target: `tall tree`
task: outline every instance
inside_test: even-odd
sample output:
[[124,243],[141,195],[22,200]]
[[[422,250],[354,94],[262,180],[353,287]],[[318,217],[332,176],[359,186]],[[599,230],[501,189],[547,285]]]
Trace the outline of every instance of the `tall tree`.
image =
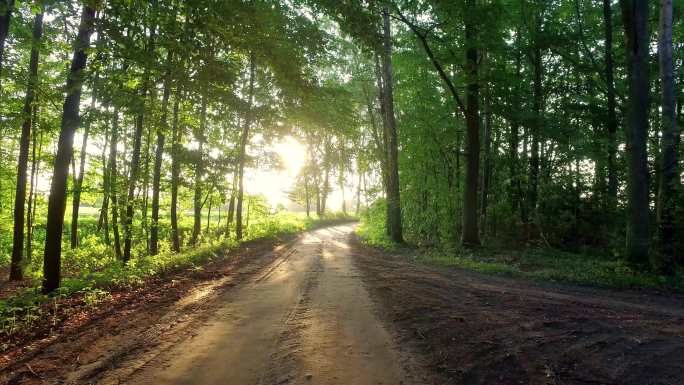
[[628,166],[627,201],[628,205],[626,241],[626,256],[634,264],[645,264],[649,262],[649,186],[648,182],[649,176],[647,160],[647,143],[649,123],[648,119],[649,107],[649,60],[648,56],[649,36],[648,20],[649,10],[648,0],[620,0],[626,41],[626,54],[628,73],[628,101],[626,121],[626,127]]
[[119,115],[118,108],[115,107],[112,116],[110,148],[108,163],[109,177],[109,191],[108,195],[111,202],[112,222],[112,229],[114,240],[114,248],[115,254],[118,259],[122,258],[122,253],[119,228],[118,224],[119,218],[118,181],[118,175],[117,158],[119,135]]
[[675,215],[677,207],[680,202],[679,197],[680,174],[678,149],[680,140],[680,132],[677,124],[676,107],[676,99],[673,70],[673,44],[672,37],[673,7],[672,0],[660,0],[660,23],[658,45],[661,88],[661,112],[662,116],[661,163],[660,185],[658,195],[658,229],[661,252],[665,260],[655,262],[656,268],[672,271],[672,263],[677,253],[675,249],[676,219]]
[[463,206],[463,225],[462,242],[464,246],[469,247],[480,246],[477,212],[477,199],[480,156],[480,132],[479,99],[478,58],[478,33],[476,25],[476,0],[466,0],[465,33],[467,82],[466,105],[467,149],[467,164]]
[[403,236],[401,216],[401,205],[399,185],[398,158],[398,148],[397,129],[395,117],[393,88],[394,84],[392,62],[392,40],[389,10],[385,5],[382,10],[383,20],[383,59],[384,81],[383,87],[384,95],[386,127],[387,163],[387,197],[388,213],[387,224],[390,238],[396,242],[403,242]]
[[27,174],[30,140],[33,125],[34,98],[38,80],[39,48],[42,37],[43,23],[43,18],[44,14],[41,6],[41,9],[34,19],[28,81],[24,103],[23,112],[23,121],[20,142],[20,150],[17,169],[17,180],[15,196],[13,244],[10,272],[10,280],[20,280],[23,278],[22,267],[22,254],[24,250],[24,226],[26,195],[26,190]]
[[195,170],[194,193],[193,205],[194,213],[194,223],[191,243],[195,245],[198,241],[201,234],[201,212],[203,204],[202,199],[203,194],[202,187],[202,179],[204,175],[204,165],[203,152],[206,139],[207,101],[206,92],[203,92],[201,97],[200,118],[200,123],[196,133],[196,140],[198,144],[198,149],[195,161]]
[[[134,142],[131,156],[130,171],[128,182],[128,189],[126,203],[126,214],[124,220],[124,248],[122,258],[124,262],[130,261],[132,242],[135,191],[137,186],[140,172],[140,162],[142,139],[146,109],[145,103],[150,85],[150,68],[146,65],[144,70],[139,97],[140,102],[136,108],[134,138]],[[149,32],[147,48],[147,53],[148,57],[153,56],[155,51],[155,43],[156,25],[154,20]],[[151,11],[156,18],[157,4],[156,0],[152,0]]]
[[618,124],[616,110],[616,100],[614,79],[613,48],[613,39],[612,16],[611,0],[603,0],[604,35],[605,63],[605,70],[607,105],[606,127],[608,138],[607,148],[608,150],[608,183],[607,206],[614,211],[617,203],[617,196],[618,184],[616,158],[617,148],[616,132]]
[[180,149],[181,131],[179,124],[180,90],[177,88],[175,92],[172,116],[172,140],[173,140],[171,152],[172,161],[171,168],[171,200],[170,217],[171,231],[172,247],[175,253],[181,252],[180,236],[178,226],[178,190],[180,179]]
[[44,255],[43,277],[42,289],[44,293],[50,293],[59,287],[61,271],[61,244],[66,202],[68,170],[72,152],[74,134],[79,124],[80,118],[79,113],[83,81],[83,73],[86,66],[88,49],[95,19],[95,2],[86,2],[82,8],[81,17],[74,46],[74,52],[66,84],[66,96],[63,107],[61,127],[54,163],[51,187],[48,206]]
[[244,190],[244,169],[246,158],[246,149],[249,138],[249,133],[252,122],[252,112],[254,100],[254,94],[256,70],[255,55],[252,51],[249,57],[249,82],[247,107],[240,142],[238,164],[238,188],[236,210],[236,237],[239,241],[243,236],[243,227],[242,214]]
[[171,81],[171,68],[173,57],[172,51],[167,52],[166,67],[166,73],[164,79],[164,86],[162,100],[161,117],[157,129],[157,136],[154,167],[153,174],[152,199],[152,221],[150,231],[150,254],[155,256],[158,252],[159,212],[160,187],[161,181],[161,169],[164,151],[165,135],[168,129],[168,107],[170,95]]
[[[11,21],[11,17],[14,9],[14,0],[0,0],[0,78],[2,77],[2,73],[4,62],[4,51],[6,38],[7,38]],[[2,89],[0,83],[0,92]]]

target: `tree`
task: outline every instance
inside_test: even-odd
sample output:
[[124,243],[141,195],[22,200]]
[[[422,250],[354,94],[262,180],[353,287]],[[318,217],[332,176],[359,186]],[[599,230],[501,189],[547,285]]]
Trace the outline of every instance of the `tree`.
[[[4,60],[4,54],[5,42],[8,35],[11,19],[12,13],[14,9],[14,0],[0,0],[0,78],[2,75]],[[0,84],[0,90],[2,89]]]
[[467,247],[474,247],[480,245],[477,214],[477,198],[480,156],[480,128],[479,105],[479,88],[478,69],[477,28],[474,24],[476,12],[476,0],[466,0],[465,36],[466,50],[466,69],[468,80],[466,99],[467,151],[466,187],[464,191],[462,243]]
[[14,219],[13,245],[10,272],[10,280],[21,280],[23,276],[22,267],[22,254],[24,250],[24,226],[26,195],[26,184],[29,152],[30,140],[32,130],[35,106],[34,104],[35,92],[38,81],[39,48],[42,35],[44,14],[42,8],[34,19],[28,81],[24,103],[23,112],[23,121],[20,142],[20,151],[17,169],[17,180],[15,196]]
[[617,202],[618,179],[617,177],[616,154],[617,150],[616,135],[618,123],[616,113],[616,101],[614,80],[613,49],[612,8],[611,10],[611,0],[603,0],[604,38],[605,36],[605,70],[607,105],[606,128],[608,136],[608,184],[607,205],[611,210],[615,210]]
[[171,154],[172,158],[171,173],[171,202],[170,215],[171,229],[172,247],[175,253],[179,253],[181,249],[180,239],[178,227],[178,189],[180,178],[180,150],[181,130],[179,126],[179,116],[180,90],[176,89],[174,99],[172,125],[172,136],[173,140]]
[[255,56],[252,51],[249,56],[249,79],[247,109],[245,115],[240,142],[238,164],[238,186],[236,212],[236,237],[239,241],[243,236],[243,223],[242,219],[244,188],[244,169],[246,157],[246,148],[249,138],[249,133],[252,122],[252,112],[254,100],[254,94],[256,70]]
[[383,57],[384,84],[382,89],[384,94],[385,112],[386,126],[385,124],[387,143],[387,196],[388,212],[387,225],[390,238],[394,241],[399,243],[403,242],[401,215],[397,146],[398,147],[397,132],[394,109],[392,57],[392,47],[389,10],[387,6],[382,8],[383,20],[383,44],[384,48]]
[[627,219],[626,256],[633,264],[645,264],[649,262],[649,245],[650,241],[649,226],[649,204],[647,150],[649,102],[649,87],[648,54],[649,37],[648,18],[649,8],[647,0],[621,0],[622,16],[625,30],[627,66],[628,70],[628,103],[626,121],[627,153],[628,161],[627,200],[628,206]]
[[44,252],[43,280],[42,289],[44,293],[50,293],[59,287],[61,270],[61,243],[66,203],[66,194],[68,170],[72,152],[74,134],[79,124],[80,118],[79,113],[83,80],[83,74],[87,60],[87,50],[89,46],[95,18],[95,7],[90,3],[86,3],[82,8],[81,17],[74,46],[74,52],[67,80],[66,88],[67,92],[63,107],[61,127],[53,169],[53,173],[48,206],[45,247]]
[[168,130],[168,107],[171,89],[171,67],[173,59],[173,53],[170,49],[167,54],[166,67],[162,100],[162,109],[160,122],[157,128],[157,135],[154,167],[153,176],[152,199],[152,222],[150,232],[150,254],[155,256],[158,252],[159,216],[159,207],[161,176],[161,170],[164,151],[165,138],[165,134]]
[[675,247],[676,224],[675,215],[679,200],[680,171],[679,164],[679,152],[680,132],[678,126],[675,106],[676,102],[673,68],[673,53],[672,30],[673,17],[672,0],[660,0],[660,23],[658,43],[659,62],[660,68],[662,128],[661,151],[661,171],[658,195],[658,229],[661,253],[664,257],[664,261],[654,261],[655,268],[672,272],[672,263],[677,254]]

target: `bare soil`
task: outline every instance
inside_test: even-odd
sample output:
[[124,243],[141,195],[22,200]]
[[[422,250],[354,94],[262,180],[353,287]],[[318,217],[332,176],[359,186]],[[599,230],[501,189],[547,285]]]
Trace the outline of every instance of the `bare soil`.
[[462,270],[431,267],[410,262],[406,256],[393,256],[378,250],[369,249],[353,241],[354,259],[372,295],[379,303],[379,314],[398,331],[397,343],[415,350],[429,360],[429,369],[442,375],[449,384],[627,384],[641,385],[654,384],[671,385],[684,383],[684,300],[680,297],[643,292],[624,292],[490,276]]
[[252,243],[199,271],[187,271],[155,281],[134,293],[120,293],[121,299],[81,313],[81,322],[63,318],[50,334],[17,345],[0,357],[0,384],[213,384],[230,385],[315,384],[320,385],[483,384],[681,384],[684,380],[684,305],[683,299],[649,293],[621,292],[487,276],[461,270],[430,267],[358,244],[350,224],[316,230],[284,243],[265,241]]

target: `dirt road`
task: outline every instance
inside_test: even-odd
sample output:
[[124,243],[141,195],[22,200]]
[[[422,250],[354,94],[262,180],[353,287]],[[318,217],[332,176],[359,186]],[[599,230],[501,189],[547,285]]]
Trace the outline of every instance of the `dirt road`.
[[682,384],[684,374],[684,301],[670,296],[620,292],[516,280],[424,266],[358,244],[352,234],[353,226],[345,225],[316,230],[278,247],[266,243],[249,246],[235,256],[205,267],[200,273],[180,275],[145,296],[153,299],[128,303],[76,330],[57,333],[62,338],[28,350],[1,369],[0,384],[207,384],[236,385],[315,384],[319,385],[506,384]]
[[[189,337],[148,361],[118,364],[128,369],[135,367],[123,384],[220,384],[229,385],[301,383],[332,384],[396,384],[408,381],[409,375],[401,364],[402,358],[389,335],[375,316],[370,298],[352,264],[347,241],[351,228],[347,226],[322,229],[308,234],[291,246],[277,259],[240,287],[221,295],[220,301],[224,304]],[[119,383],[122,373],[120,369],[101,379],[99,383]]]

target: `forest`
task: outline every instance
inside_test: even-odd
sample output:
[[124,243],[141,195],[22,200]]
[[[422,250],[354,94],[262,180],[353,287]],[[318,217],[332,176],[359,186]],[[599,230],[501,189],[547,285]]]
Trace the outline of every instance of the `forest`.
[[[228,256],[314,234],[337,255],[351,248],[365,279],[375,274],[368,254],[397,253],[420,265],[461,269],[502,276],[615,289],[654,290],[672,299],[684,292],[684,203],[681,136],[684,74],[684,1],[675,0],[0,0],[0,329],[0,353],[56,333],[80,309],[89,312],[109,306],[123,295],[162,286],[229,260]],[[330,225],[359,242],[322,235]],[[308,249],[305,241],[282,260]]]

